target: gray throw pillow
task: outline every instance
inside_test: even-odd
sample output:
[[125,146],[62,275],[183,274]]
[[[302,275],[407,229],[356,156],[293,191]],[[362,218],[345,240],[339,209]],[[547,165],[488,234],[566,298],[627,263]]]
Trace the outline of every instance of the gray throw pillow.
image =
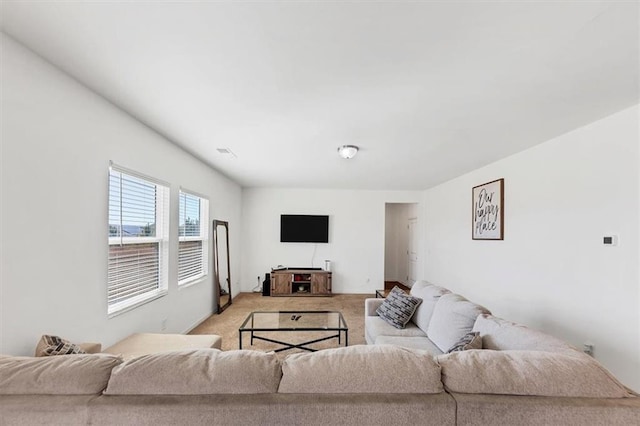
[[469,332],[457,341],[446,353],[450,353],[460,351],[464,351],[472,349],[482,349],[482,338],[479,332]]
[[404,328],[413,315],[416,309],[422,301],[422,299],[411,296],[407,294],[397,287],[394,287],[381,305],[376,311],[379,316],[388,323],[396,328],[400,329]]

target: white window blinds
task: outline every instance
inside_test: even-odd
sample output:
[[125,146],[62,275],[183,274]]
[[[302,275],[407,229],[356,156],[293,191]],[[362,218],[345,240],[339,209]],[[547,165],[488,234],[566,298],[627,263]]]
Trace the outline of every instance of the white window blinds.
[[208,274],[208,200],[193,194],[185,192],[181,190],[179,194],[179,243],[178,266],[178,283],[181,285],[194,281]]
[[142,303],[166,293],[167,289],[169,188],[165,185],[112,165],[109,175],[109,242],[107,299],[108,303],[108,313],[112,314]]

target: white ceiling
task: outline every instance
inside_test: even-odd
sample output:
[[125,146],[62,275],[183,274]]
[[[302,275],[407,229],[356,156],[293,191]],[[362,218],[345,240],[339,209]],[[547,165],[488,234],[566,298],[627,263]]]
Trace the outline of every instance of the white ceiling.
[[[149,126],[246,187],[297,187],[374,189],[424,189],[520,151],[639,102],[639,15],[637,2],[372,2],[51,2],[2,2],[2,30]],[[340,159],[335,149],[345,143],[362,147],[354,160]],[[230,148],[238,157],[220,154],[216,148]]]

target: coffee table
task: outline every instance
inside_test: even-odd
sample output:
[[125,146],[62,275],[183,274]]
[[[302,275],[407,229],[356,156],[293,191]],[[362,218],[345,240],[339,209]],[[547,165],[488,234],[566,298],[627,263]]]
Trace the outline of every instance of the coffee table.
[[[337,311],[256,311],[250,313],[239,328],[239,349],[242,349],[243,341],[243,334],[250,332],[251,346],[256,339],[285,346],[274,351],[278,352],[296,348],[312,352],[317,350],[308,347],[308,345],[336,338],[340,346],[344,333],[344,346],[348,346],[348,327],[341,312]],[[299,343],[291,343],[266,337],[263,335],[274,332],[283,332],[294,333],[315,332],[332,332],[331,335]],[[261,335],[256,335],[257,331]]]

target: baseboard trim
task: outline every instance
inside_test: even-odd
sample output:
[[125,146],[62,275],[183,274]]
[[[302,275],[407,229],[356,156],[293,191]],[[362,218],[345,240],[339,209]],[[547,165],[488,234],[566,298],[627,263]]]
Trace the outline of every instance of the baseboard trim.
[[214,314],[214,312],[209,313],[211,314],[206,315],[202,318],[194,323],[184,332],[181,334],[188,334],[205,320]]

